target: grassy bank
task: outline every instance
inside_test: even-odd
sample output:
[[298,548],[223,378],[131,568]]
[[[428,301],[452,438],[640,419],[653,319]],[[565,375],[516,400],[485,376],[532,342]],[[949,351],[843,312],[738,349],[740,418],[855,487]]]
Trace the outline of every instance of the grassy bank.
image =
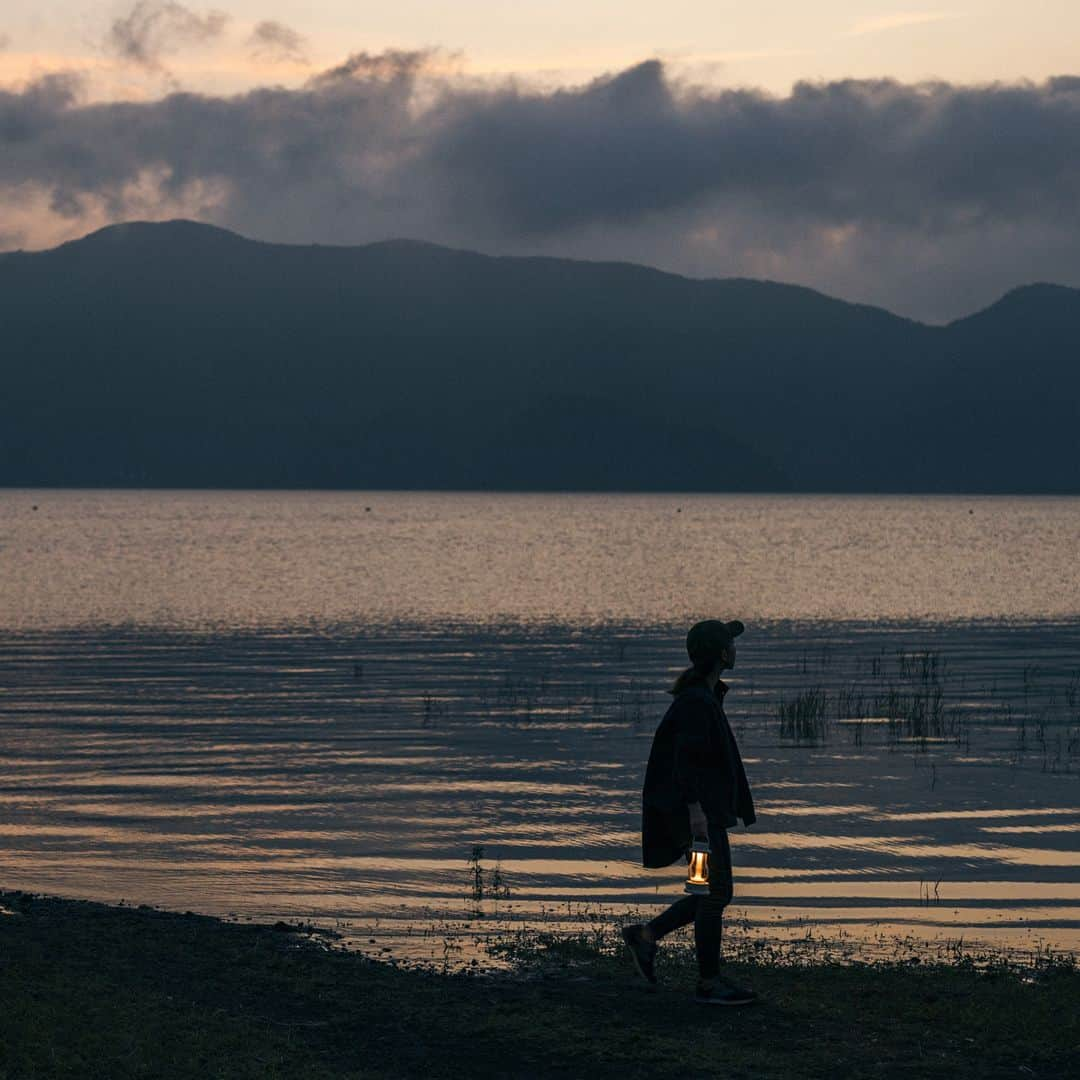
[[1058,964],[1024,972],[956,965],[902,967],[738,965],[737,974],[753,983],[766,1000],[750,1010],[706,1010],[688,1001],[693,975],[683,960],[667,964],[660,992],[649,993],[635,982],[626,959],[611,949],[533,939],[522,944],[515,974],[494,976],[438,975],[402,970],[335,949],[331,938],[278,927],[233,924],[202,916],[0,893],[0,992],[0,1076],[7,1080],[37,1077],[541,1077],[928,1077],[1069,1077],[1080,1075],[1080,972]]

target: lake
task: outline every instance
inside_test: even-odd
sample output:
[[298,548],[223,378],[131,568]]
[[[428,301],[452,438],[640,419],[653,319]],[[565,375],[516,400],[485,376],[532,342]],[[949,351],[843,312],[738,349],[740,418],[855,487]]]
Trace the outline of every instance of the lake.
[[428,494],[376,493],[0,491],[0,876],[6,887],[260,919],[297,918],[337,927],[354,946],[412,961],[465,962],[506,928],[541,925],[572,929],[665,904],[681,893],[679,870],[643,871],[637,857],[640,784],[652,732],[669,700],[664,689],[685,663],[684,629],[701,616],[746,621],[727,704],[760,810],[758,825],[731,833],[736,871],[733,932],[781,942],[830,941],[854,956],[985,945],[1004,950],[1080,949],[1080,577],[1075,570],[1080,498]]

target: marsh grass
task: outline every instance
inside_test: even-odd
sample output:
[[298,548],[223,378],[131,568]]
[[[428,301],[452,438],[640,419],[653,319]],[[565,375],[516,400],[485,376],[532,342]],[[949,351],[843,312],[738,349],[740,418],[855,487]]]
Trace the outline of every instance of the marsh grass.
[[[978,677],[938,649],[843,649],[826,643],[793,655],[763,683],[752,669],[732,675],[738,692],[729,711],[737,731],[761,717],[774,722],[782,742],[812,748],[830,741],[835,725],[842,725],[856,748],[881,736],[886,746],[928,753],[945,741],[968,753],[981,732],[999,728],[1012,733],[1003,752],[1013,766],[1028,762],[1048,773],[1069,773],[1080,769],[1080,670],[1024,661]],[[546,661],[537,666],[502,667],[490,662],[479,676],[458,692],[427,690],[417,698],[421,728],[485,721],[494,724],[536,726],[583,723],[639,728],[657,724],[669,703],[667,675],[649,680],[637,666],[645,652],[635,639],[616,639],[604,659],[566,666]]]
[[791,700],[781,700],[777,707],[777,716],[779,721],[781,738],[801,743],[817,744],[825,741],[828,733],[828,698],[825,692],[818,687],[798,694]]
[[938,744],[948,743],[968,753],[978,732],[1001,728],[1013,733],[1007,760],[1019,766],[1031,752],[1038,755],[1034,763],[1044,772],[1072,772],[1080,766],[1080,671],[1063,672],[1028,662],[996,673],[982,684],[974,682],[965,671],[956,671],[946,656],[935,650],[897,650],[891,654],[884,648],[868,654],[856,654],[845,664],[825,653],[815,661],[808,650],[793,665],[797,680],[802,673],[815,674],[814,685],[789,692],[773,692],[773,713],[781,740],[799,746],[816,747],[828,741],[835,723],[848,729],[853,746],[861,747],[869,734],[881,731],[887,746],[927,753]]
[[[1072,952],[1056,950],[1040,942],[1029,948],[997,947],[962,937],[929,939],[923,936],[882,933],[868,938],[856,937],[841,929],[823,929],[808,919],[803,929],[786,937],[773,936],[752,925],[746,913],[734,907],[725,915],[723,953],[725,963],[767,968],[798,969],[820,966],[895,967],[943,967],[1034,976],[1056,971],[1080,975],[1080,960]],[[620,929],[625,924],[648,921],[656,913],[654,909],[618,908],[584,902],[551,909],[539,920],[531,919],[528,925],[505,924],[473,942],[478,949],[517,972],[536,974],[567,965],[625,959]],[[691,927],[664,940],[662,949],[663,965],[666,971],[690,978],[696,971],[696,958]],[[942,903],[940,880],[920,883],[921,903],[928,905]]]
[[[782,742],[813,748],[831,740],[834,725],[843,725],[856,748],[880,731],[887,746],[927,752],[943,741],[969,752],[976,733],[993,726],[1013,731],[1007,758],[1016,765],[1035,752],[1037,765],[1046,772],[1072,772],[1080,763],[1080,670],[1059,671],[1042,664],[1025,663],[993,673],[981,684],[937,649],[879,649],[851,652],[825,645],[796,654],[786,677],[763,687],[750,671],[741,683],[731,719],[738,729],[762,711],[773,718]],[[638,728],[657,723],[669,703],[665,678],[649,682],[632,662],[633,652],[626,641],[615,641],[606,667],[597,663],[595,675],[544,666],[537,670],[503,671],[494,678],[483,679],[456,700],[428,692],[421,699],[420,727],[470,721],[472,717],[516,725],[596,723]]]
[[509,900],[512,894],[511,887],[502,866],[501,858],[497,858],[494,866],[490,867],[484,864],[485,851],[483,845],[472,845],[467,861],[466,881],[467,889],[464,898],[473,918],[483,918],[489,913],[484,905],[486,900],[490,902],[492,914],[498,918],[500,901]]

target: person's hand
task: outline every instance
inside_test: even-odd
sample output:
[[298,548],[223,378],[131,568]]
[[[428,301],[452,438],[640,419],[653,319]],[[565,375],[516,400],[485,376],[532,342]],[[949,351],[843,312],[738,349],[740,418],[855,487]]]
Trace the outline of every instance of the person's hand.
[[689,810],[690,824],[692,835],[696,838],[708,839],[708,822],[700,803],[689,804]]

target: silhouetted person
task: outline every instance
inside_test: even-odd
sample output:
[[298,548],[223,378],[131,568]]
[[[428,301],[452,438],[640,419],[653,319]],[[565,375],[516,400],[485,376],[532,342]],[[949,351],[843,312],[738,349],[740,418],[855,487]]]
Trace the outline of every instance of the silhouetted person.
[[651,984],[656,984],[654,968],[658,941],[675,930],[693,922],[699,977],[694,1000],[703,1004],[742,1005],[756,1001],[755,993],[719,975],[723,912],[732,897],[732,867],[727,831],[740,817],[747,827],[756,820],[753,801],[736,742],[724,712],[723,700],[728,688],[719,678],[723,670],[734,667],[736,654],[735,638],[745,630],[741,621],[706,620],[693,625],[687,636],[687,649],[692,666],[681,674],[670,691],[674,698],[654,736],[643,788],[642,842],[643,866],[657,868],[688,860],[692,839],[708,839],[708,895],[686,895],[648,923],[623,927],[622,934],[640,974]]

